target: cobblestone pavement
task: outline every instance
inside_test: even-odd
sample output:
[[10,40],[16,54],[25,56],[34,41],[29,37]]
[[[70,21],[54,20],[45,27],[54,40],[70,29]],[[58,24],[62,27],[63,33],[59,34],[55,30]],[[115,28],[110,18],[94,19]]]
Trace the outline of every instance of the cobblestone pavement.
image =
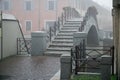
[[0,61],[0,80],[50,80],[51,77],[54,76],[55,73],[58,72],[59,68],[60,70],[60,58],[56,57],[47,57],[43,56],[41,57],[39,56],[33,57],[13,56],[15,57],[11,57],[4,59],[6,60]]

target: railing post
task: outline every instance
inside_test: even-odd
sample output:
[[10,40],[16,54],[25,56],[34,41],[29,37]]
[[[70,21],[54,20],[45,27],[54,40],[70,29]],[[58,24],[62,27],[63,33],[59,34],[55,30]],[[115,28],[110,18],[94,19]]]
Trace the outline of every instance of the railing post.
[[18,52],[19,48],[18,50],[19,40],[18,42],[19,39],[17,37],[17,54],[18,56]]
[[75,46],[75,74],[77,74],[78,70],[78,65],[77,56],[78,58],[77,53],[78,53],[77,50],[77,46]]
[[83,39],[83,58],[86,58],[86,46],[85,39]]
[[70,20],[71,18],[71,7],[70,9]]
[[70,18],[70,10],[68,8],[68,21]]
[[[73,34],[73,46],[78,45],[82,42],[83,39],[85,40],[85,43],[86,43],[87,40],[87,33],[86,32],[77,32]],[[86,44],[85,44],[86,45]]]
[[63,27],[63,12],[61,16],[61,22]]
[[58,24],[57,22],[58,26],[58,32],[60,29],[60,18],[58,16]]
[[70,54],[63,54],[60,59],[61,63],[61,71],[60,80],[70,80],[72,69],[72,63],[71,65],[72,61],[71,63],[71,58]]
[[111,76],[111,69],[112,61],[112,57],[107,55],[103,55],[105,56],[102,56],[101,61],[101,76],[102,80],[110,80]]
[[72,19],[74,15],[74,13],[73,8],[72,10]]
[[[19,51],[20,55],[22,50],[21,49],[21,45],[20,43],[19,45]],[[21,43],[21,39],[19,37],[19,42]],[[25,41],[24,40],[24,42],[25,42]]]
[[65,10],[65,21],[67,21],[67,14]]
[[55,20],[54,27],[54,36],[56,36],[57,30],[57,26],[58,26],[56,21]]
[[32,41],[30,42],[32,42],[31,51],[32,49],[31,54],[33,56],[43,56],[45,51],[46,51],[47,43],[46,39],[47,37],[47,33],[43,31],[35,31],[37,32],[32,32],[31,37],[32,37]]
[[115,46],[111,47],[111,51],[112,61],[112,75],[114,75],[114,47]]
[[49,31],[50,30],[49,34],[50,38],[50,43],[52,39],[52,30],[50,26],[49,29],[50,27]]

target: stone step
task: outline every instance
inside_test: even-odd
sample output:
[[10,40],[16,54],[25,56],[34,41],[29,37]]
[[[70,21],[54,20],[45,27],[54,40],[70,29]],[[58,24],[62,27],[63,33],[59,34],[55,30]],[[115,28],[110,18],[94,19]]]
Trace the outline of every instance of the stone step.
[[79,31],[77,29],[73,29],[73,30],[68,29],[67,30],[59,30],[64,32],[65,31],[67,32],[68,31],[74,32]]
[[58,36],[56,37],[54,38],[56,39],[73,39],[73,36]]
[[80,27],[82,25],[63,25],[63,27]]
[[[69,43],[67,44],[72,43],[74,42],[72,41],[62,41],[58,40],[60,41],[52,41],[52,43],[56,43],[57,44],[58,43],[65,44]],[[62,40],[62,39],[61,38],[61,40]]]
[[64,39],[58,40],[56,39],[51,42],[53,43],[73,43],[73,40],[62,40]]
[[63,24],[81,24],[83,22],[79,21],[68,21]]
[[56,38],[53,40],[65,40],[66,41],[73,40],[73,38]]
[[63,24],[81,24],[81,21],[67,21]]
[[68,20],[65,22],[82,22],[83,20],[83,18],[76,18]]
[[53,39],[51,44],[50,42],[49,48],[48,46],[46,53],[45,51],[45,55],[50,56],[61,56],[61,54],[70,54],[71,49],[73,46],[73,33],[77,32],[80,26],[81,26],[81,22],[79,21],[67,21],[67,23],[66,21],[64,25],[60,30],[60,31],[57,35],[54,40]]
[[70,20],[66,21],[66,23],[81,23],[83,21],[81,20]]
[[78,31],[79,30],[60,30],[60,33],[74,33]]
[[75,26],[73,25],[79,26],[82,24],[80,23],[66,23],[63,25],[72,25]]
[[47,48],[47,50],[52,51],[70,51],[71,49],[71,47],[62,47],[64,48],[58,47],[51,47]]
[[77,30],[78,32],[79,28],[80,27],[62,27],[61,30]]
[[58,33],[57,36],[73,36],[73,33]]
[[51,45],[50,43],[50,47],[64,47],[62,48],[67,47],[72,47],[74,45],[71,43],[64,44],[62,43],[52,43]]
[[48,51],[50,50],[46,51],[44,55],[49,56],[58,56],[59,57],[63,54],[70,54],[70,52],[68,51]]

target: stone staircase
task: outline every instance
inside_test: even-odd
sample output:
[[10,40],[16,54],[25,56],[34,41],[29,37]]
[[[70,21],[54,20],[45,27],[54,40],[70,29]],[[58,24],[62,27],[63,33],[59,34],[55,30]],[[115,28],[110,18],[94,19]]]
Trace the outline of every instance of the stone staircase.
[[75,21],[69,21],[65,22],[63,27],[61,27],[61,28],[57,35],[54,39],[53,41],[52,39],[52,41],[47,49],[45,53],[45,55],[50,56],[60,56],[62,54],[70,54],[71,47],[73,46],[73,33],[77,32],[78,31],[80,26],[81,26],[81,21],[77,21],[73,20]]

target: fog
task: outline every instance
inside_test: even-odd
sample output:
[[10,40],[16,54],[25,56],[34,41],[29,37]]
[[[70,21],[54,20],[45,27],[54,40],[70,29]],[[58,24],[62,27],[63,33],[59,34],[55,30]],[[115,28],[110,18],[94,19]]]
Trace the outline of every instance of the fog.
[[[47,1],[43,0],[38,0],[34,1],[34,0],[27,1],[21,0],[16,2],[16,0],[0,0],[0,10],[2,10],[4,14],[5,13],[11,14],[13,15],[20,20],[21,25],[24,33],[26,34],[30,34],[31,31],[36,31],[46,29],[47,24],[49,24],[49,21],[56,21],[58,17],[61,17],[63,10],[64,7],[70,7],[75,9],[78,13],[77,15],[80,15],[85,16],[85,14],[87,10],[90,6],[95,6],[98,11],[97,19],[98,19],[99,28],[104,30],[108,30],[112,31],[112,18],[111,14],[112,4],[112,0],[50,0]],[[32,27],[28,28],[27,29],[25,25],[26,21],[31,21]]]
[[[114,64],[112,59],[112,66],[112,70],[108,69],[101,69],[101,65],[103,66],[107,64],[102,65],[101,63],[104,63],[104,56],[109,63],[112,56],[114,58],[113,34],[112,19],[111,11],[112,7],[112,0],[0,0],[0,57],[0,79],[5,77],[6,80],[56,80],[61,80],[70,78],[71,74],[79,74],[76,72],[85,73],[83,72],[97,73],[102,74],[102,78],[104,78],[103,74],[109,72],[114,73]],[[96,75],[92,77],[99,79]],[[90,79],[89,76],[86,77],[83,75],[86,78]],[[118,35],[114,36],[118,38]],[[106,56],[108,56],[108,61],[106,57]],[[120,30],[114,29],[118,31]],[[99,71],[102,70],[103,72]],[[90,78],[93,80],[95,79]],[[116,39],[117,42],[117,38]]]
[[112,9],[112,0],[92,0],[104,7],[109,10]]

